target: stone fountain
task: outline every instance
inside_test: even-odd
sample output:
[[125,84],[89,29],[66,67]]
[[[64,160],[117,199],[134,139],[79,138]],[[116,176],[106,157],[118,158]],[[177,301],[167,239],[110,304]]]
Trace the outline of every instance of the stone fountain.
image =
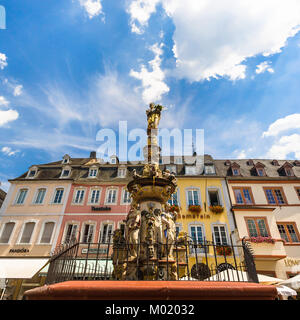
[[167,170],[161,171],[159,167],[160,150],[157,137],[159,123],[163,106],[152,103],[146,111],[148,124],[147,131],[147,146],[144,147],[144,157],[146,161],[141,174],[137,174],[135,170],[133,172],[133,180],[128,183],[127,188],[131,195],[132,201],[131,207],[126,219],[125,234],[124,240],[119,229],[114,232],[114,251],[112,256],[114,267],[114,275],[116,279],[131,280],[153,280],[157,279],[162,280],[177,280],[178,276],[174,252],[174,248],[176,236],[176,226],[175,224],[177,212],[168,210],[171,208],[167,202],[176,190],[177,186],[175,175]]

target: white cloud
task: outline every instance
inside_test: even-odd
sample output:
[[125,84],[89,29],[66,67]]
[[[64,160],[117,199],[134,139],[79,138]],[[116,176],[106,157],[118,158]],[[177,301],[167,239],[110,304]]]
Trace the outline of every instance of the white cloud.
[[18,96],[22,94],[23,86],[21,85],[16,85],[13,92],[14,96]]
[[11,156],[15,155],[15,154],[20,151],[16,150],[13,150],[9,147],[5,146],[6,147],[2,147],[1,151],[6,155]]
[[141,70],[139,72],[132,70],[130,72],[130,76],[131,76],[142,81],[142,86],[143,90],[142,95],[145,103],[156,102],[160,100],[163,94],[169,92],[169,87],[165,84],[164,79],[165,81],[165,76],[164,72],[161,68],[161,56],[163,52],[162,50],[163,44],[158,45],[156,42],[150,49],[155,55],[154,59],[148,62],[148,64],[152,71],[149,71],[145,65],[141,65]]
[[265,61],[256,66],[256,70],[255,70],[257,74],[263,73],[267,71],[270,73],[274,73],[274,69],[270,66],[270,62],[269,61]]
[[0,97],[0,106],[6,106],[10,103],[9,102],[5,97],[1,96]]
[[7,65],[7,58],[5,54],[1,53],[0,54],[0,69],[4,69]]
[[101,0],[79,0],[80,4],[86,11],[90,19],[103,13],[102,11],[102,7]]
[[285,117],[277,120],[270,125],[267,131],[263,132],[263,137],[274,136],[276,136],[282,132],[285,131],[293,129],[299,129],[300,127],[300,114],[298,113],[294,114],[292,114]]
[[0,110],[0,126],[2,126],[8,123],[9,122],[13,121],[17,119],[18,119],[19,115],[17,111],[15,110],[10,109],[8,110]]
[[[300,0],[262,0],[258,1],[248,0],[239,1],[233,0],[185,0],[159,0],[167,14],[173,21],[175,28],[173,36],[174,46],[173,50],[176,61],[176,70],[173,70],[173,75],[179,78],[186,78],[193,82],[212,78],[227,77],[232,80],[245,79],[245,62],[247,58],[260,55],[268,56],[279,52],[286,44],[288,38],[293,36],[299,31],[300,19]],[[149,1],[135,1],[130,2],[129,9],[134,5],[138,7],[136,11],[128,10],[131,18],[131,26],[135,23],[146,26],[150,17],[155,11],[155,6],[138,5]],[[154,1],[156,6],[158,1]]]
[[300,134],[294,134],[287,136],[283,136],[271,146],[267,154],[268,157],[272,159],[286,159],[286,158],[289,154],[293,153],[297,159],[300,159]]
[[144,31],[144,27],[148,26],[148,21],[152,13],[156,12],[156,5],[161,1],[159,0],[135,0],[130,3],[130,4],[127,10],[127,11],[130,15],[131,18],[130,23],[131,27],[131,31],[138,34],[142,34]]

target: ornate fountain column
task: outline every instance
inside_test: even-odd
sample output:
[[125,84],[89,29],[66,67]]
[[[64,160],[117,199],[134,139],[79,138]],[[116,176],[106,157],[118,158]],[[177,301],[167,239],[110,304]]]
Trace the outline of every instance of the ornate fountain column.
[[[144,147],[144,156],[147,161],[143,168],[141,176],[134,171],[132,181],[128,183],[127,188],[131,195],[132,199],[132,205],[127,217],[125,229],[125,243],[128,245],[126,262],[122,264],[125,268],[122,273],[125,279],[132,280],[141,279],[145,280],[162,279],[177,279],[175,260],[173,254],[173,248],[175,240],[176,230],[175,225],[176,213],[169,212],[169,207],[167,201],[176,190],[177,186],[177,182],[175,176],[167,171],[161,171],[159,167],[160,151],[157,138],[158,132],[158,127],[163,107],[152,103],[146,111],[148,125],[147,130],[147,146]],[[113,255],[115,270],[117,270],[116,260],[117,242],[120,238],[116,237],[115,248]],[[116,278],[120,278],[120,272],[115,272]]]

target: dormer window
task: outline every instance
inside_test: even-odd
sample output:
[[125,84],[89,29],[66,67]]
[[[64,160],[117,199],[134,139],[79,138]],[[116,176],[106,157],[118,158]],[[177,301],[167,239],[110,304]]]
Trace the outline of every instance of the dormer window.
[[28,171],[27,178],[34,178],[36,176],[37,172],[37,168],[35,167],[32,168]]
[[67,166],[68,167],[63,168],[62,171],[60,178],[67,178],[69,177],[71,172],[71,168]]
[[231,172],[233,176],[237,176],[241,175],[240,172],[240,166],[235,162],[231,164]]
[[230,166],[231,165],[231,161],[230,160],[226,160],[224,164],[226,165],[224,166]]
[[274,160],[271,162],[273,166],[279,166],[278,160]]
[[299,160],[295,160],[294,163],[295,166],[300,166],[300,161]]
[[67,153],[66,155],[64,155],[62,162],[62,164],[68,164],[70,161],[70,157]]
[[214,165],[210,164],[211,165],[206,164],[204,168],[205,170],[205,174],[208,175],[215,174],[215,170]]
[[265,165],[263,163],[259,162],[257,162],[251,170],[251,174],[255,176],[259,176],[261,177],[266,176]]
[[251,166],[255,165],[254,164],[253,160],[249,159],[247,162],[247,165]]
[[196,173],[196,167],[194,166],[185,166],[185,174],[188,175],[195,175]]
[[110,164],[117,164],[118,163],[118,159],[117,156],[114,155],[110,157]]
[[87,175],[91,178],[95,178],[97,176],[98,170],[96,167],[93,167],[89,169],[89,175]]
[[285,162],[278,170],[279,175],[284,176],[295,176],[294,172],[292,168],[293,168],[293,165],[288,162]]
[[126,170],[127,172],[126,168],[118,168],[118,176],[119,178],[123,178],[126,177]]

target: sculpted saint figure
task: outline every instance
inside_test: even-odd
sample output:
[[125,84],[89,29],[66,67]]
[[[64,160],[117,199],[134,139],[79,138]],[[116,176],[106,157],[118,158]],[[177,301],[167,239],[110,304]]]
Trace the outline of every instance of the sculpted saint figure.
[[141,213],[139,209],[139,205],[133,203],[126,220],[125,234],[126,240],[129,245],[129,256],[128,261],[133,261],[137,256],[137,251],[139,239],[139,233],[141,222]]
[[155,105],[154,103],[150,103],[149,109],[147,110],[146,111],[147,118],[148,122],[148,129],[157,129],[160,120],[161,112],[163,108],[163,107],[159,105]]
[[163,257],[166,257],[173,258],[173,253],[174,245],[176,237],[176,226],[175,222],[176,216],[175,217],[176,213],[174,215],[173,213],[169,211],[169,204],[165,204],[165,210],[162,215],[161,217],[163,234],[163,245],[164,243],[163,250]]

